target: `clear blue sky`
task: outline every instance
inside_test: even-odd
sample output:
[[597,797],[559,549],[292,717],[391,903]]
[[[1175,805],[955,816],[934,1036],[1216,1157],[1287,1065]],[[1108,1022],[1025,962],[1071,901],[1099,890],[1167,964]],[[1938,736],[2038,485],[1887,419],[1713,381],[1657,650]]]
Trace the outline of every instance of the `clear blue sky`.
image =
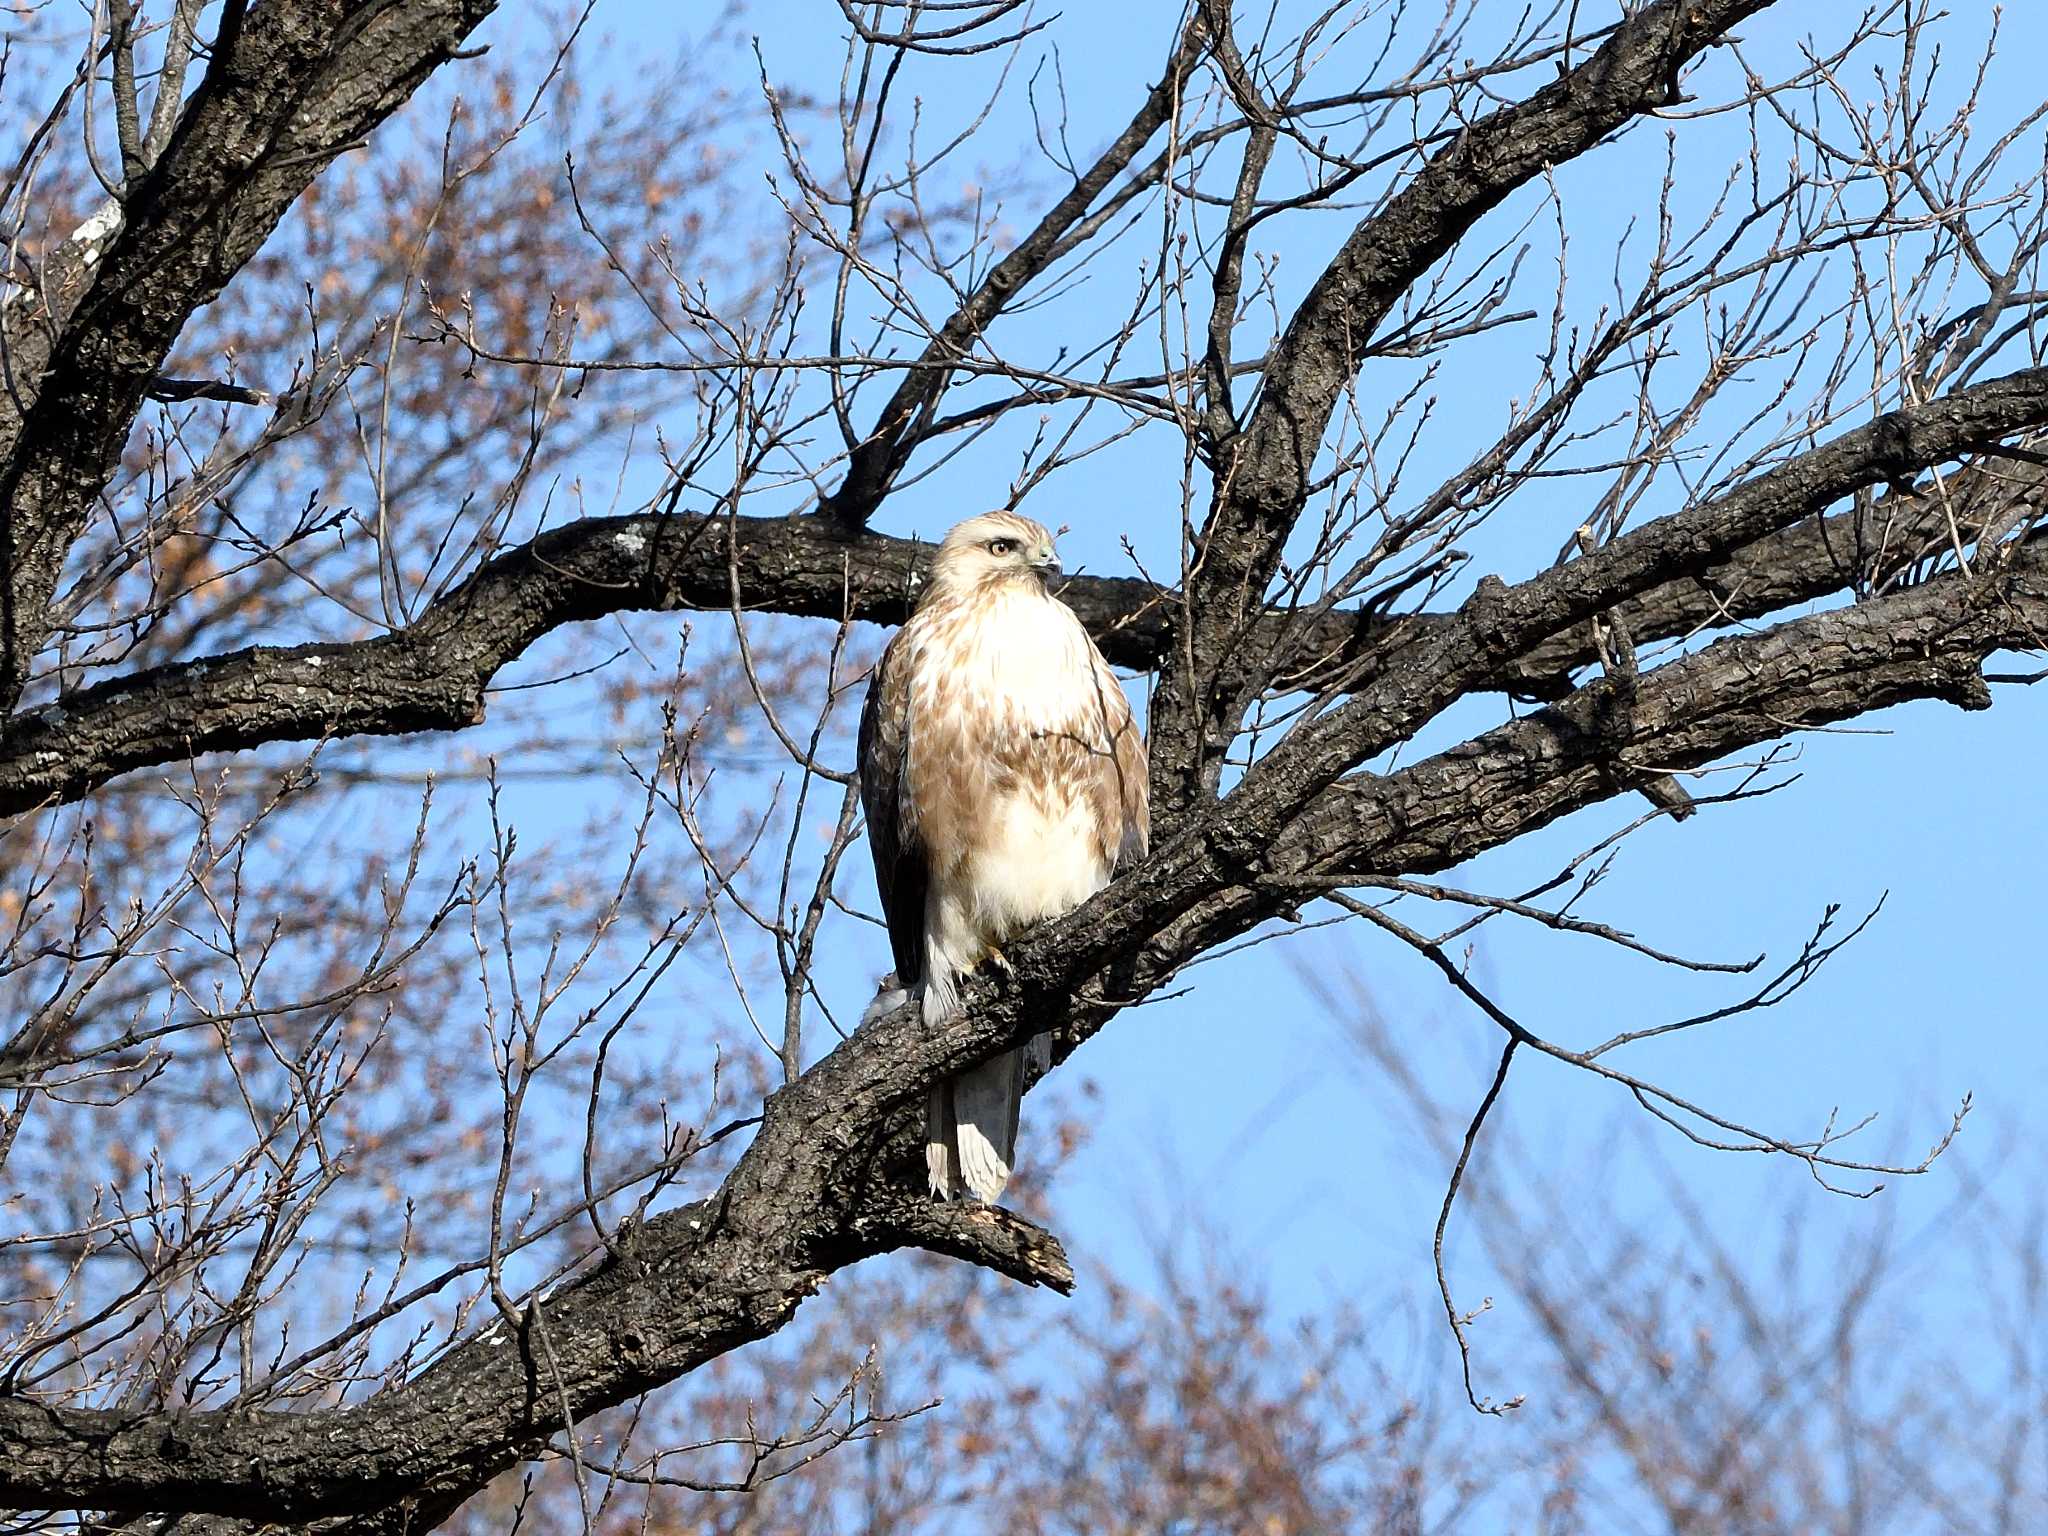
[[[2048,724],[2048,696],[2002,688],[1989,714],[1919,704],[1799,741],[1798,784],[1772,797],[1645,830],[1584,910],[1660,944],[1713,958],[1790,955],[1830,901],[1853,917],[1890,894],[1869,932],[1787,1005],[1639,1050],[1633,1067],[1706,1103],[1790,1136],[1816,1132],[1831,1112],[1881,1115],[1863,1143],[1872,1156],[1917,1157],[1968,1091],[1976,1106],[1958,1150],[1996,1195],[2024,1207],[2039,1182],[2034,1125],[2048,1094],[2038,890],[2048,817],[2033,779]],[[1312,1310],[1328,1295],[1382,1295],[1426,1318],[1435,1301],[1428,1246],[1444,1168],[1411,1134],[1300,973],[1355,971],[1429,1085],[1474,1103],[1498,1049],[1494,1031],[1407,954],[1350,926],[1306,934],[1194,970],[1190,996],[1123,1015],[1070,1066],[1100,1085],[1095,1136],[1052,1191],[1055,1223],[1078,1256],[1141,1267],[1149,1234],[1186,1226],[1215,1234],[1269,1277],[1286,1306]],[[1724,1239],[1740,1249],[1764,1213],[1790,1203],[1826,1252],[1891,1219],[1908,1231],[1956,1196],[1955,1174],[1941,1170],[1862,1203],[1825,1195],[1794,1162],[1698,1151],[1667,1135],[1613,1135],[1641,1116],[1611,1088],[1545,1062],[1524,1062],[1509,1089],[1510,1116],[1542,1156],[1516,1176],[1568,1190],[1577,1208],[1673,1234],[1649,1145],[1682,1177]],[[1576,939],[1501,923],[1486,928],[1476,963],[1497,994],[1539,1031],[1581,1045],[1730,996],[1728,980],[1683,976]],[[1165,52],[1177,6],[1070,6],[1023,53],[985,132],[985,161],[963,156],[946,191],[1023,164],[1043,187],[1054,178],[1032,162],[1021,81],[1057,43],[1079,152],[1101,144],[1121,125]],[[1126,535],[1158,570],[1174,567],[1178,457],[1171,433],[1149,432],[1065,471],[1027,508],[1048,522],[1069,522],[1068,565],[1121,573]],[[1626,221],[1652,215],[1665,134],[1650,124],[1562,177],[1574,250],[1586,279],[1604,270]],[[887,504],[877,526],[927,536],[1003,496],[1026,422]],[[771,78],[830,95],[842,60],[832,6],[771,0],[752,15]],[[1430,452],[1445,454],[1499,420],[1503,378],[1526,378],[1540,329],[1476,346],[1440,390],[1448,406]],[[1052,341],[1106,330],[1125,305],[1144,242],[1128,241],[1059,303],[1002,324],[1003,334]],[[1496,892],[1527,885],[1638,810],[1618,802],[1591,810],[1446,878]],[[2000,128],[2037,102],[2048,27],[2036,7],[2006,11],[2007,38],[1982,99],[1986,120]],[[1549,558],[1577,518],[1573,503],[1530,500],[1478,550],[1476,565],[1516,577]],[[913,65],[902,99],[922,98],[927,141],[974,114],[997,64]],[[1681,204],[1711,197],[1747,129],[1740,116],[1681,127]],[[1329,215],[1265,226],[1286,294],[1299,294],[1346,225]],[[830,985],[856,994],[885,963],[879,932],[840,922],[826,958]],[[596,23],[652,52],[675,33],[677,9],[656,0],[607,0]],[[1799,27],[1836,8],[1789,7],[1742,30],[1753,61],[1784,73]],[[1513,1317],[1495,1317],[1477,1335],[1483,1388],[1502,1393],[1539,1387],[1516,1371]],[[1928,1290],[1966,1356],[1988,1337],[1967,1327],[1969,1264],[1935,1264]],[[1468,1303],[1497,1289],[1474,1242],[1453,1243],[1453,1281]],[[1966,3],[1945,30],[1957,55],[1972,55],[1990,8]],[[1462,731],[1491,725],[1507,706],[1487,699],[1459,712]],[[741,91],[755,66],[743,46],[723,45]],[[1725,60],[1699,80],[1703,95],[1727,89]],[[1024,197],[1005,220],[1025,228],[1039,203]],[[764,122],[746,152],[771,160]],[[848,894],[870,900],[862,859]],[[1495,217],[1503,236],[1529,202]]]

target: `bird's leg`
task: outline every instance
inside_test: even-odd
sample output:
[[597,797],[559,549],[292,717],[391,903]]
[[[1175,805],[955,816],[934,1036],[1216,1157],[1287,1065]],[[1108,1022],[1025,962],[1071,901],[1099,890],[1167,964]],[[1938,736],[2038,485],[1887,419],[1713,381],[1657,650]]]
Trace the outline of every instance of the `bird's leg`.
[[985,963],[990,963],[1007,976],[1015,977],[1015,969],[999,945],[991,943],[987,946],[983,959]]

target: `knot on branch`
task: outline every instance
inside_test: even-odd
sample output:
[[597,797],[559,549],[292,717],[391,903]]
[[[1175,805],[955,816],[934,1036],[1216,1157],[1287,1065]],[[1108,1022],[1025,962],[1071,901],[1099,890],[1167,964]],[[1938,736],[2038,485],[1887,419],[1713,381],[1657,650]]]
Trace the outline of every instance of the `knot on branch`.
[[1993,699],[1989,686],[1982,675],[1981,662],[1967,655],[1939,658],[1936,664],[1937,681],[1936,696],[1966,711],[1982,711],[1992,708]]
[[1474,590],[1460,610],[1473,635],[1491,650],[1505,646],[1507,635],[1508,587],[1499,576],[1489,572],[1479,578]]
[[1894,494],[1909,498],[1919,495],[1913,476],[1928,462],[1930,455],[1914,446],[1915,433],[1912,420],[1903,412],[1893,412],[1879,417],[1872,423],[1873,439],[1871,459],[1883,474],[1888,487]]

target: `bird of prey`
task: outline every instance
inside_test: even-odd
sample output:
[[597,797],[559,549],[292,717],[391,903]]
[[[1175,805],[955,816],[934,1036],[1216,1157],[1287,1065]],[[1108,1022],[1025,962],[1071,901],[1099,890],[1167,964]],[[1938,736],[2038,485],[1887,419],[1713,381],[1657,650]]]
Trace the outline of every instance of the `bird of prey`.
[[[860,729],[859,760],[870,847],[898,976],[905,987],[922,989],[923,1016],[934,1026],[958,1013],[959,980],[1021,930],[1074,908],[1107,883],[1119,863],[1143,855],[1149,838],[1145,745],[1121,687],[1079,619],[1050,589],[1061,573],[1052,534],[1036,521],[1001,511],[969,518],[946,534],[912,617],[892,640],[871,678]],[[927,1165],[933,1194],[994,1201],[1009,1178],[1027,1063],[1041,1070],[1050,1060],[1050,1036],[1041,1035],[933,1089],[928,1102]]]

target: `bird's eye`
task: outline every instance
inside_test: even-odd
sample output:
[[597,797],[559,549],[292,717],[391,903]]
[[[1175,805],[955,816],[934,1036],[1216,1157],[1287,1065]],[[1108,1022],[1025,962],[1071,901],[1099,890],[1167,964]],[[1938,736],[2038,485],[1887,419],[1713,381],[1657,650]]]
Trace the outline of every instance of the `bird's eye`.
[[1006,556],[1014,552],[1018,547],[1017,541],[1009,538],[997,538],[990,541],[987,546],[990,553],[999,557]]

